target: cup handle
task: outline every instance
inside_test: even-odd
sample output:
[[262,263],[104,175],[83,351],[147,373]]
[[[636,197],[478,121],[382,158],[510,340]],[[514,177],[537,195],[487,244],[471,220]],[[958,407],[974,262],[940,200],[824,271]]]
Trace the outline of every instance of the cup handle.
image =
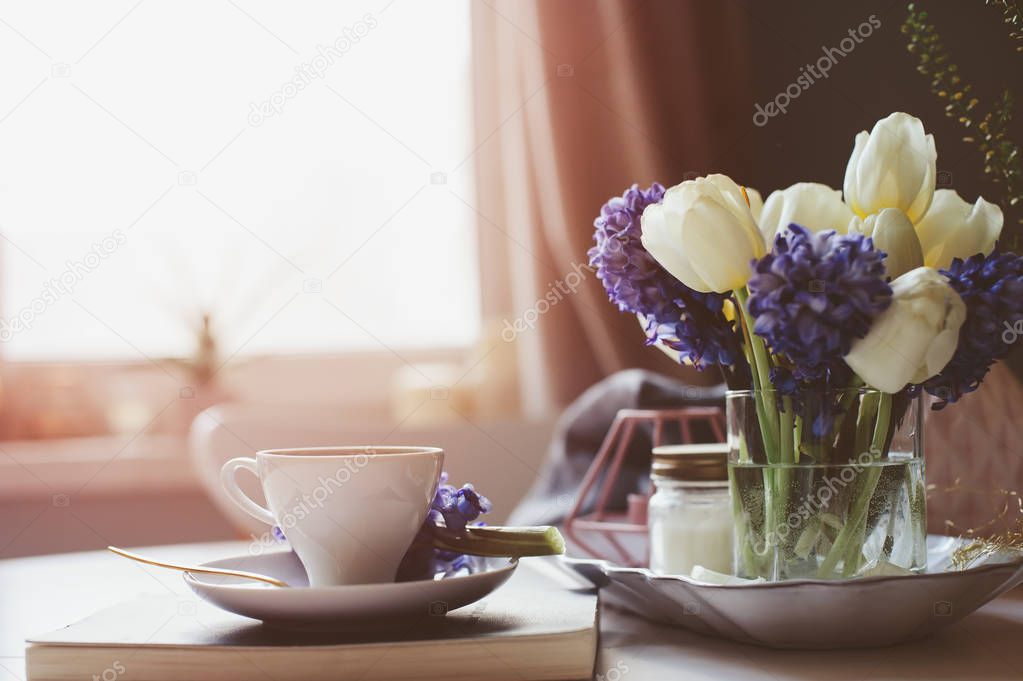
[[220,475],[222,485],[229,498],[244,511],[254,518],[271,526],[276,525],[276,520],[271,512],[248,497],[240,488],[237,483],[236,474],[239,469],[245,469],[254,474],[258,479],[259,475],[255,458],[239,457],[228,461],[223,465]]

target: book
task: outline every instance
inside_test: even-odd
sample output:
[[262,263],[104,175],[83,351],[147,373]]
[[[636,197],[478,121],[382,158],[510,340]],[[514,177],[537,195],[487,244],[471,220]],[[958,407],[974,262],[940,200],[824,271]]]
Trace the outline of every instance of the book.
[[449,681],[453,678],[477,678],[497,681],[592,678],[598,641],[598,596],[545,560],[524,560],[509,581],[484,599],[441,616],[400,623],[384,628],[337,632],[307,632],[276,628],[217,609],[191,594],[144,594],[100,611],[72,625],[26,640],[26,665],[28,681],[58,681],[93,678],[102,681],[232,681],[236,680],[303,681],[360,679],[380,681],[402,679]]

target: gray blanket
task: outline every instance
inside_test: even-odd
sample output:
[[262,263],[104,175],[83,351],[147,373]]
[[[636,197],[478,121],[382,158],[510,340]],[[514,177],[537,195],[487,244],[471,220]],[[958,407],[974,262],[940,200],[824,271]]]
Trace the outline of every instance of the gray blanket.
[[[583,477],[597,453],[618,411],[625,408],[649,409],[715,405],[724,406],[724,385],[707,388],[696,387],[649,371],[634,369],[617,373],[592,386],[566,408],[559,420],[544,464],[533,487],[511,515],[508,525],[535,525],[560,523],[571,509]],[[650,427],[638,429],[631,442],[611,498],[610,508],[625,510],[628,494],[648,489],[652,438]],[[709,429],[694,428],[694,441],[711,443],[715,439]],[[667,429],[664,434],[664,442],[680,442],[680,434]],[[590,511],[596,500],[592,492],[583,508]]]

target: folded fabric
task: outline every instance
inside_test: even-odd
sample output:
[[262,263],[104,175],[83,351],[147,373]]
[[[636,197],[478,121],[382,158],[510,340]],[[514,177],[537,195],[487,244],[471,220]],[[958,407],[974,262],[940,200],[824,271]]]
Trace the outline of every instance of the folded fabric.
[[[620,409],[658,409],[688,406],[724,406],[724,384],[708,388],[698,387],[645,370],[631,369],[616,373],[590,387],[565,409],[555,429],[545,462],[528,494],[512,513],[507,524],[518,525],[555,524],[563,520],[570,509],[582,480],[599,449]],[[649,427],[637,429],[628,449],[610,499],[610,508],[622,510],[626,508],[627,494],[648,488],[652,435]],[[693,436],[696,442],[711,442],[715,439],[709,429],[696,427]],[[679,442],[678,434],[666,429],[665,438],[666,443]],[[592,509],[596,496],[594,489],[584,506],[584,510]]]

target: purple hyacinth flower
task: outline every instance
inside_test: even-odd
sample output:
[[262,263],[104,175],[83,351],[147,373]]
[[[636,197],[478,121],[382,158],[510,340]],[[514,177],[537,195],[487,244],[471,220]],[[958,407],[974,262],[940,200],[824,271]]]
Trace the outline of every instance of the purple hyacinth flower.
[[588,251],[591,266],[603,284],[609,298],[621,311],[645,316],[648,345],[660,342],[678,352],[680,360],[702,369],[716,365],[733,366],[740,354],[738,334],[733,324],[724,315],[724,302],[730,296],[714,293],[699,293],[687,287],[665,270],[642,246],[641,214],[647,206],[661,201],[665,191],[662,185],[655,183],[645,190],[635,184],[621,196],[610,199],[602,208],[599,216],[594,221],[596,245]]
[[794,375],[788,368],[781,366],[771,368],[769,377],[771,382],[780,395],[792,397],[797,396],[798,392],[798,383]]
[[484,496],[478,493],[470,483],[459,489],[447,484],[448,476],[445,471],[441,476],[438,488],[425,519],[403,560],[398,572],[399,581],[432,578],[438,574],[448,575],[472,567],[474,558],[457,552],[441,550],[434,547],[433,538],[440,536],[448,539],[464,535],[467,526],[483,525],[475,520],[491,510],[491,502]]
[[1014,331],[1023,321],[1023,257],[1010,253],[986,255],[978,254],[964,260],[955,258],[947,270],[941,270],[965,303],[967,312],[966,320],[960,330],[956,352],[941,373],[925,382],[924,387],[927,392],[940,398],[932,407],[937,410],[957,401],[965,394],[976,390],[994,362],[1005,357],[1020,336]]
[[754,332],[764,338],[773,352],[782,356],[791,364],[794,377],[803,383],[828,379],[830,371],[842,371],[844,357],[855,340],[866,335],[875,317],[890,304],[892,292],[885,278],[884,253],[874,249],[871,239],[861,235],[839,235],[832,231],[814,233],[799,225],[793,224],[779,234],[771,251],[754,264],[755,274],[749,282],[749,311],[755,317]]
[[455,505],[459,513],[468,521],[474,520],[491,509],[491,502],[485,497],[480,495],[476,492],[471,484],[466,484],[456,493],[456,498]]
[[621,311],[641,314],[654,319],[666,319],[673,315],[674,307],[672,291],[682,284],[664,270],[642,246],[641,214],[647,206],[662,201],[665,189],[658,183],[653,183],[648,189],[642,190],[635,184],[620,197],[615,197],[606,202],[594,222],[594,238],[596,245],[588,251],[591,267],[596,268],[597,277],[602,281],[609,298]]

